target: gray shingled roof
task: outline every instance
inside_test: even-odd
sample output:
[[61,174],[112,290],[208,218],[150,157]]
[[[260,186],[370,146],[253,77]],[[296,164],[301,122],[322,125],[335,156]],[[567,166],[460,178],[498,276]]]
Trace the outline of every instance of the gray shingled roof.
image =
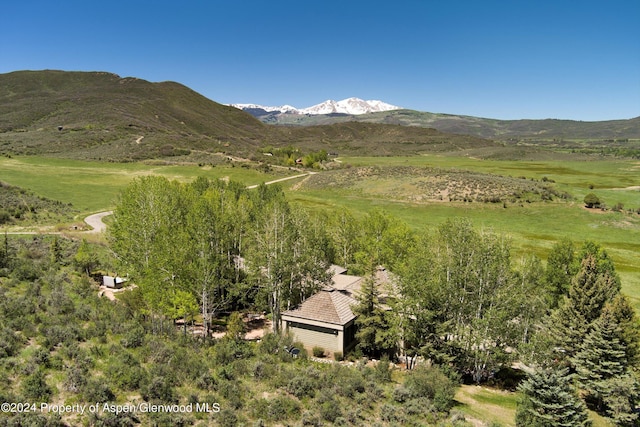
[[283,315],[304,319],[312,320],[339,325],[345,325],[356,317],[350,307],[358,302],[356,300],[334,289],[328,288],[320,291],[306,300],[294,309],[284,312]]

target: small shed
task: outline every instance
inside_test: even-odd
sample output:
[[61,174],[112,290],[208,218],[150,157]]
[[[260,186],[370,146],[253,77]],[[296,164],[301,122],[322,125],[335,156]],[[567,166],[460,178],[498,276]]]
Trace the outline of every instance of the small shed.
[[327,287],[303,302],[297,307],[282,314],[282,329],[292,334],[295,340],[302,342],[307,349],[311,349],[316,346],[321,347],[325,350],[333,353],[338,352],[346,352],[355,346],[355,322],[356,316],[350,308],[358,302],[349,295],[331,287]]
[[126,280],[126,279],[118,277],[110,276],[103,276],[103,285],[108,288],[115,289],[119,289],[123,287]]

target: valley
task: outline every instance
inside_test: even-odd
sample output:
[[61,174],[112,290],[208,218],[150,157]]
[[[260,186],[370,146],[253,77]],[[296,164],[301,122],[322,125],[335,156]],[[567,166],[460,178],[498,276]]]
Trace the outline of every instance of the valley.
[[[1,326],[0,379],[10,385],[0,393],[5,400],[19,396],[64,402],[91,401],[195,403],[222,404],[222,416],[199,414],[178,417],[186,424],[247,425],[288,425],[303,419],[308,424],[379,425],[514,425],[519,397],[513,383],[524,374],[497,360],[498,372],[477,369],[480,386],[454,369],[453,361],[439,371],[407,370],[407,356],[394,365],[364,360],[362,349],[330,358],[318,349],[324,364],[305,357],[295,360],[281,350],[295,345],[291,338],[268,335],[260,344],[232,338],[244,330],[237,312],[274,318],[273,304],[259,263],[241,272],[239,254],[270,262],[263,252],[279,231],[277,219],[292,215],[282,251],[295,247],[297,252],[273,268],[310,262],[323,250],[337,260],[339,244],[362,246],[350,259],[354,272],[364,271],[376,248],[421,290],[431,262],[447,265],[441,238],[460,233],[497,253],[511,263],[504,282],[525,283],[531,272],[532,299],[548,292],[544,269],[552,269],[559,244],[569,241],[586,253],[593,249],[606,269],[610,258],[630,305],[627,315],[640,313],[640,176],[638,119],[596,123],[557,121],[503,121],[397,110],[354,115],[299,115],[295,124],[283,115],[269,125],[238,109],[217,104],[174,82],[152,83],[107,73],[46,72],[0,74],[0,235],[5,238],[0,271],[0,314],[8,327]],[[126,268],[126,252],[133,260],[144,243],[155,244],[158,233],[162,255],[151,268],[128,266],[141,282],[139,290],[119,292],[112,302],[98,297],[92,277]],[[203,280],[218,273],[210,327],[223,339],[207,341],[193,332],[207,329]],[[212,247],[200,231],[205,227],[209,237],[233,240],[224,255],[201,261],[186,250],[195,242],[201,243],[198,255]],[[105,218],[108,232],[82,233],[87,215],[115,210],[116,214]],[[123,422],[174,425],[172,418],[145,414],[141,419],[125,417]],[[375,227],[383,224],[393,231],[388,248],[378,249]],[[115,419],[103,414],[93,418],[65,417],[64,422],[106,425]],[[521,320],[495,318],[495,330],[519,329]],[[545,351],[523,344],[522,355],[533,360]],[[149,217],[142,236],[125,226]],[[541,304],[533,315],[541,318],[558,309]],[[598,208],[585,208],[585,197],[591,193],[599,199]],[[610,425],[603,416],[588,412],[595,425]],[[296,245],[317,244],[309,257]],[[435,381],[448,393],[443,397],[428,386]],[[273,222],[260,222],[275,205]],[[344,410],[346,403],[358,406],[353,415]],[[417,260],[402,258],[408,246]],[[288,272],[290,277],[306,277],[307,272]],[[151,214],[127,217],[127,210]],[[437,332],[422,338],[439,340]],[[492,376],[508,370],[506,379]],[[172,228],[182,223],[188,231]],[[220,271],[208,267],[217,261]]]

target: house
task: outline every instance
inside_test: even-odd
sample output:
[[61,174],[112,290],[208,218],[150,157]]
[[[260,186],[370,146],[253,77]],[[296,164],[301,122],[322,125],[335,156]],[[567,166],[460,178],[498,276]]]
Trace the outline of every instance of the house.
[[[356,316],[350,308],[357,303],[357,298],[365,278],[346,274],[347,269],[333,264],[328,270],[332,277],[332,283],[294,308],[281,314],[281,330],[291,333],[296,341],[300,341],[309,350],[317,346],[331,353],[340,352],[345,353],[355,347]],[[383,303],[395,293],[394,278],[384,267],[378,267],[374,277],[375,282],[380,291],[380,296]]]
[[327,351],[332,353],[339,352],[347,352],[355,346],[355,322],[356,316],[350,307],[358,302],[346,293],[329,286],[312,296],[293,309],[282,313],[282,329],[292,334],[295,340],[302,342],[310,350],[317,345]]

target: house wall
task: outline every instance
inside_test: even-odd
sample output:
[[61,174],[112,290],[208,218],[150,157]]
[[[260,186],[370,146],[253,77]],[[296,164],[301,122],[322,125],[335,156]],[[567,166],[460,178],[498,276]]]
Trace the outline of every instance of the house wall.
[[324,326],[304,324],[296,321],[286,321],[286,330],[292,334],[295,340],[303,343],[307,349],[311,350],[315,346],[322,347],[325,351],[334,352],[344,352],[344,332],[340,329],[335,329],[335,327],[341,327],[333,324],[334,328],[329,328]]

